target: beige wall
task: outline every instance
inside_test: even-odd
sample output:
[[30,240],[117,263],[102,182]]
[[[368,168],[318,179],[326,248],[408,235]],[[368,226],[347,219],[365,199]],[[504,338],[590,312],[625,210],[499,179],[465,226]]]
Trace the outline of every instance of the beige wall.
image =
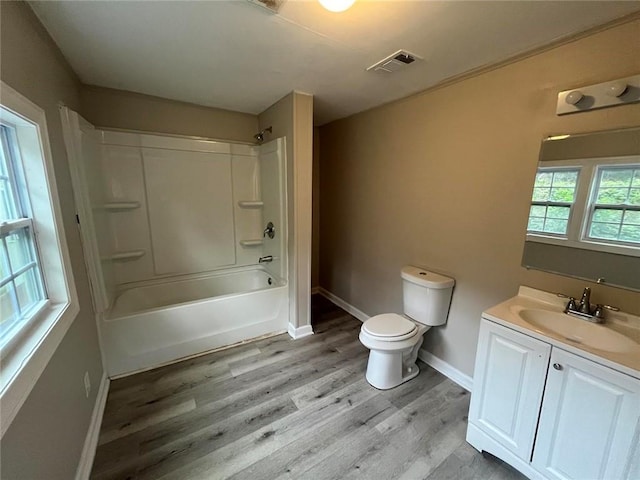
[[[640,125],[640,104],[559,117],[554,114],[557,91],[640,73],[640,20],[635,20],[454,84],[431,91],[329,124],[321,130],[320,285],[368,314],[402,311],[400,269],[405,264],[419,265],[454,277],[457,282],[447,326],[433,329],[426,335],[425,348],[467,375],[472,374],[481,311],[515,294],[520,284],[578,295],[586,282],[523,269],[520,265],[532,185],[535,174],[540,140],[550,134],[583,132]],[[628,311],[640,313],[640,294],[592,284],[594,301],[618,305]]]
[[293,326],[298,327],[310,324],[311,253],[312,174],[313,152],[313,96],[293,91],[259,115],[259,128],[263,129],[271,126],[273,130],[266,140],[285,136],[287,156],[288,234],[290,313],[290,322]]
[[[57,185],[64,219],[64,226],[80,303],[80,312],[26,401],[1,441],[0,458],[2,479],[69,479],[74,477],[88,428],[100,381],[103,373],[89,289],[78,232],[75,221],[75,210],[58,106],[61,101],[75,109],[79,108],[79,83],[55,45],[28,6],[21,2],[2,2],[0,14],[1,50],[0,76],[2,80],[45,110]],[[85,371],[89,372],[92,383],[92,392],[89,398],[85,397],[83,377]]]
[[126,91],[83,85],[80,94],[82,115],[91,123],[96,126],[202,137],[245,142],[254,142],[253,135],[258,132],[258,119],[255,115],[195,105]]

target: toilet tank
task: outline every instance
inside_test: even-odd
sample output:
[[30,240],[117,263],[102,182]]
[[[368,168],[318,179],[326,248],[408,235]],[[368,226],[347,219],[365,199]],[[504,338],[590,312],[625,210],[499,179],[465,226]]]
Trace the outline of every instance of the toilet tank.
[[446,323],[455,280],[451,278],[413,266],[405,266],[400,273],[403,280],[403,295],[404,313],[412,319],[424,325],[435,326]]

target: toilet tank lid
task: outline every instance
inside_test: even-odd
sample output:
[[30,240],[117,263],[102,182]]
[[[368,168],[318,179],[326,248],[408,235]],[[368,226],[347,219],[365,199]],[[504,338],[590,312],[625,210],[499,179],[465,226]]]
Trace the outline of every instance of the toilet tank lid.
[[403,279],[416,284],[430,288],[437,289],[449,288],[454,286],[455,280],[451,278],[413,266],[406,266],[401,270],[401,275]]

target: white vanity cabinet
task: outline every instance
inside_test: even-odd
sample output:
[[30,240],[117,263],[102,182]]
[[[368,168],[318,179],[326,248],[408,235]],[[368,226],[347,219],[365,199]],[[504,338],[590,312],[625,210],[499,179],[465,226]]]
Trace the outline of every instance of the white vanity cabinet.
[[640,381],[631,377],[554,347],[548,373],[532,464],[549,479],[640,479]]
[[530,460],[551,349],[550,345],[494,323],[483,320],[479,338],[474,377],[474,386],[469,416],[469,422],[474,424],[499,444],[527,462]]
[[530,477],[537,479],[588,480],[640,479],[640,380],[483,318],[480,332],[474,377],[474,386],[471,401],[467,439],[476,449],[494,454]]

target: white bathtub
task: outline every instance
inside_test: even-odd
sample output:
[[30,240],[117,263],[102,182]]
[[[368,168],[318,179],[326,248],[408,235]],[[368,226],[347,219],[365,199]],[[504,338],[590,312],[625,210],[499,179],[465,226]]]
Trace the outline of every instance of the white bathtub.
[[196,279],[166,281],[150,285],[140,286],[122,291],[116,298],[112,307],[101,319],[101,333],[110,377],[155,367],[182,358],[270,333],[278,333],[286,331],[288,323],[288,301],[286,284],[261,268],[220,273]]

